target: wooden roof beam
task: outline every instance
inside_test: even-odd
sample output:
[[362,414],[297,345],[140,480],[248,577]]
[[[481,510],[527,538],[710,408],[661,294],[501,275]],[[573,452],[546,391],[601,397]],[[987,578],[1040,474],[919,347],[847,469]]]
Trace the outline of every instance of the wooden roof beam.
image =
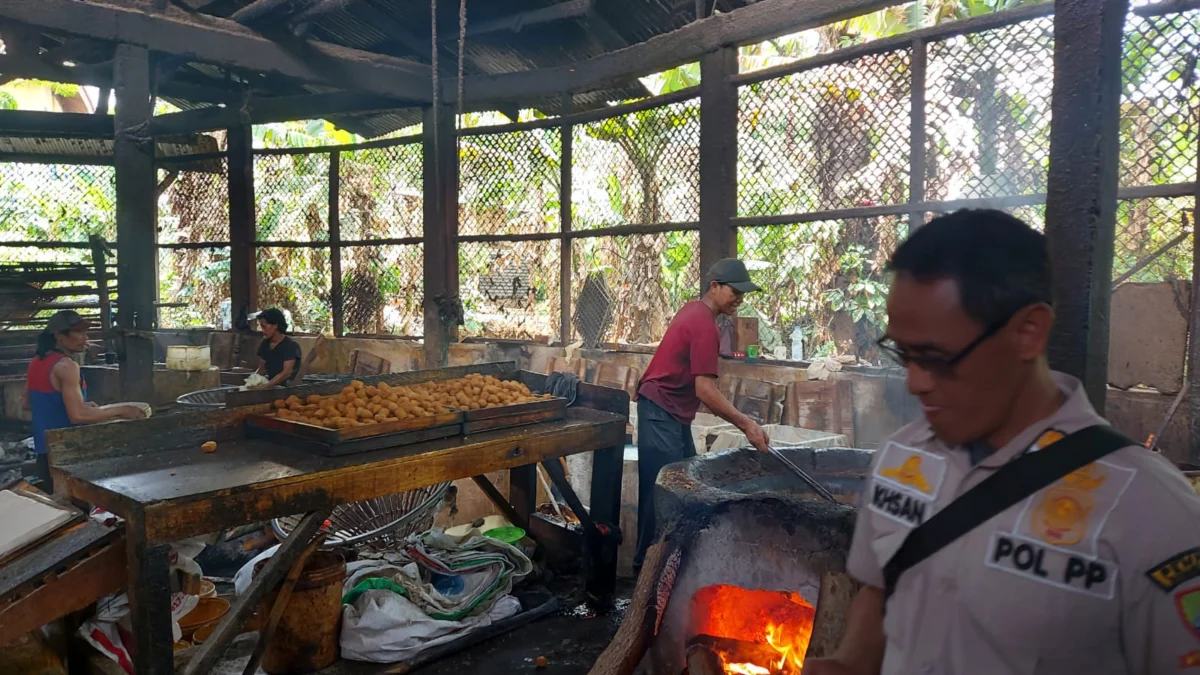
[[151,131],[156,135],[194,133],[228,128],[248,124],[262,124],[302,119],[322,119],[339,114],[376,112],[417,106],[421,103],[352,92],[335,92],[320,94],[273,97],[251,97],[245,105],[226,107],[210,107],[155,116],[151,122]]
[[[628,47],[569,65],[504,74],[467,76],[464,82],[464,96],[467,101],[540,99],[568,92],[577,93],[598,89],[696,61],[703,55],[727,46],[741,46],[855,17],[902,3],[904,0],[762,0],[754,4],[693,22],[679,29]],[[450,104],[458,99],[455,82],[443,83],[442,99]]]
[[[111,71],[107,68],[79,67],[70,68],[52,65],[40,60],[26,59],[0,54],[0,73],[5,77],[28,79],[37,79],[46,81],[97,87],[101,89],[111,89],[112,85]],[[221,88],[178,81],[158,83],[158,92],[160,96],[202,103],[233,103],[241,100],[238,92]]]
[[72,35],[140,46],[156,52],[185,56],[190,59],[253,72],[275,74],[303,81],[323,84],[383,95],[425,101],[432,100],[430,68],[421,64],[330,44],[304,40],[272,41],[235,22],[205,15],[194,15],[172,7],[161,12],[149,13],[133,7],[77,0],[5,0],[0,5],[0,18]]

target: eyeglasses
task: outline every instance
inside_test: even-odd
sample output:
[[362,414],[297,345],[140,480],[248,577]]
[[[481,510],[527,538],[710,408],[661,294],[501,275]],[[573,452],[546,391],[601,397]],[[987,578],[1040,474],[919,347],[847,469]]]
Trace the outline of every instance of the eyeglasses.
[[943,379],[952,378],[958,365],[983,343],[998,334],[1011,320],[1015,313],[992,324],[974,340],[956,354],[950,356],[909,354],[889,336],[885,335],[875,344],[899,365],[905,368],[914,365],[936,377]]

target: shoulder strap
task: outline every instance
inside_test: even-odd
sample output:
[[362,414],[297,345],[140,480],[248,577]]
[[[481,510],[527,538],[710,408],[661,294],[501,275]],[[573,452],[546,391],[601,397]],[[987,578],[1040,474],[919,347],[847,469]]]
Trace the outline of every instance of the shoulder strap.
[[884,566],[885,597],[890,597],[902,574],[982,524],[1019,502],[1076,470],[1084,467],[1120,449],[1138,444],[1106,425],[1095,425],[1070,434],[1042,450],[1026,454],[1004,465],[991,476],[955,500],[911,532],[896,553]]

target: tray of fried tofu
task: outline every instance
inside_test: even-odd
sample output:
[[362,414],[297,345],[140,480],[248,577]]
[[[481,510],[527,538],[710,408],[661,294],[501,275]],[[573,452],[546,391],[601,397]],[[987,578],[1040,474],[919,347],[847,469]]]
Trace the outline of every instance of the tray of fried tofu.
[[366,384],[354,380],[339,393],[301,398],[294,396],[274,401],[274,413],[249,415],[245,422],[249,436],[297,443],[322,454],[340,455],[556,419],[565,417],[566,399],[535,395],[521,382],[480,375],[473,375],[462,378],[410,385]]

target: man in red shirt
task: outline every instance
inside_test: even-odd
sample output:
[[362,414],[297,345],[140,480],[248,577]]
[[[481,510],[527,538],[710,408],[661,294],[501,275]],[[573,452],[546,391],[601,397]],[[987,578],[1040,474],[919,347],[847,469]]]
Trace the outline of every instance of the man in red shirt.
[[694,456],[695,450],[690,426],[701,404],[742,431],[755,448],[766,452],[768,440],[762,428],[730,403],[718,390],[719,333],[715,319],[722,314],[735,315],[746,293],[762,290],[751,280],[743,261],[723,258],[709,270],[709,286],[702,299],[687,303],[673,318],[638,387],[638,466],[639,480],[638,541],[634,564],[639,570],[646,551],[653,542],[655,534],[653,491],[658,474],[665,465]]

